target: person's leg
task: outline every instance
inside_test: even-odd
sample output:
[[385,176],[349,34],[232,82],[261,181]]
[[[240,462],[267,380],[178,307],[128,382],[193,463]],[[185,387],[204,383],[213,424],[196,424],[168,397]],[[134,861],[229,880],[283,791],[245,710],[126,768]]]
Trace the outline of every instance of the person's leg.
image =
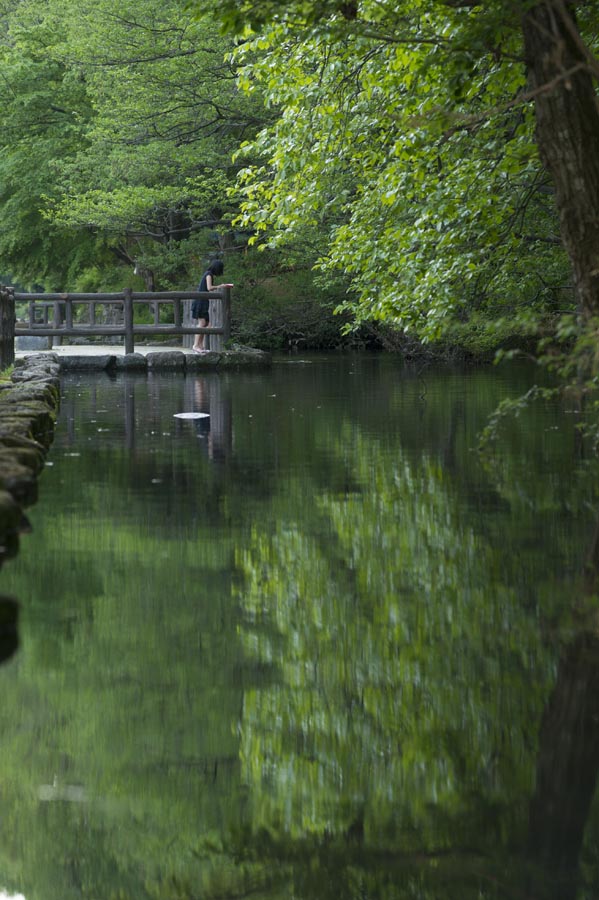
[[[197,352],[203,350],[204,350],[204,334],[196,334],[195,337],[193,347],[192,349]],[[201,318],[196,320],[197,326],[202,328],[207,327],[207,319]]]

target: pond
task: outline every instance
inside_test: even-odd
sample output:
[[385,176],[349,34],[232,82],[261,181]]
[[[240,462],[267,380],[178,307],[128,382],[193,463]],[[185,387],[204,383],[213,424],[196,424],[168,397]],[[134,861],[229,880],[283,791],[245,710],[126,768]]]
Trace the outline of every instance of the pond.
[[[405,366],[392,356],[280,358],[269,372],[180,375],[65,376],[59,423],[19,555],[2,569],[2,591],[20,601],[20,650],[1,669],[1,746],[0,889],[33,900],[84,898],[253,898],[313,900],[439,898],[587,898],[599,891],[599,813],[593,800],[599,759],[599,643],[596,612],[598,466],[578,437],[574,404],[541,403],[502,423],[492,454],[482,458],[474,449],[487,417],[502,398],[528,389],[534,372],[522,365],[466,371]],[[204,413],[197,419],[176,418],[182,412]]]

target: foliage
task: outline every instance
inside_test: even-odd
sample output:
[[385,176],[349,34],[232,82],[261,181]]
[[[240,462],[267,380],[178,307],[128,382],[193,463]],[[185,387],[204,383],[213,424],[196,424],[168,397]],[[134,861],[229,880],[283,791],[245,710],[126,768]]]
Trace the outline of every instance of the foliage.
[[[128,0],[115,11],[113,3],[82,0],[28,0],[5,10],[6,30],[3,47],[4,76],[0,96],[7,122],[1,167],[5,215],[0,232],[0,251],[13,280],[19,278],[24,286],[85,291],[122,289],[124,285],[149,289],[194,288],[208,258],[224,253],[230,278],[241,286],[238,302],[238,339],[264,346],[283,346],[305,339],[318,345],[338,344],[338,321],[331,318],[330,308],[336,305],[314,281],[303,249],[296,248],[294,269],[303,274],[311,312],[300,321],[294,312],[297,294],[289,302],[260,294],[261,281],[280,277],[274,259],[243,255],[248,236],[229,227],[237,206],[226,196],[238,166],[230,159],[236,147],[270,117],[259,96],[248,98],[237,89],[234,61],[226,57],[235,40],[221,36],[209,10],[196,22],[178,1],[140,3]],[[245,317],[253,309],[261,310],[258,318]]]
[[51,287],[107,286],[117,278],[117,267],[153,269],[165,288],[197,275],[203,256],[224,249],[232,207],[225,194],[236,170],[230,158],[242,137],[249,135],[260,113],[259,102],[247,100],[237,92],[232,64],[223,58],[233,39],[219,37],[209,20],[194,24],[177,2],[140,4],[128,0],[115,12],[113,4],[71,0],[27,0],[6,11],[7,29],[2,48],[4,76],[0,98],[9,126],[3,130],[2,180],[5,215],[0,247],[6,266],[25,283],[36,281]]
[[[280,114],[278,120],[242,149],[251,162],[241,174],[242,224],[255,226],[259,239],[271,246],[293,245],[306,229],[315,229],[323,237],[318,266],[348,274],[353,295],[343,306],[358,320],[379,319],[433,340],[451,323],[461,323],[480,312],[489,320],[516,315],[531,305],[539,317],[570,304],[566,259],[560,245],[551,189],[539,163],[533,135],[533,110],[526,98],[518,20],[506,14],[500,22],[502,3],[485,10],[431,3],[364,3],[356,17],[297,25],[306,4],[292,4],[256,35],[248,34],[236,54],[243,64],[239,81],[250,93],[258,87]],[[245,8],[254,4],[228,4],[228,15]],[[310,4],[317,19],[330,7]]]
[[340,332],[340,325],[349,318],[334,314],[340,298],[336,287],[324,285],[316,278],[307,261],[298,260],[291,266],[279,252],[260,253],[250,247],[243,255],[229,254],[226,274],[237,286],[234,292],[232,331],[236,339],[243,344],[270,350],[324,349],[363,346],[369,341],[379,344],[369,334],[356,332],[344,337]]
[[[115,9],[107,0],[24,0],[3,9],[5,32],[1,47],[4,77],[0,93],[6,124],[0,172],[5,213],[0,231],[0,252],[13,276],[26,284],[92,289],[122,284],[135,263],[147,287],[192,286],[207,259],[216,252],[234,258],[249,238],[278,251],[262,264],[284,286],[289,270],[309,281],[313,327],[303,330],[295,317],[296,296],[285,305],[260,297],[273,316],[243,324],[240,339],[270,332],[266,344],[301,340],[331,345],[336,329],[388,328],[433,342],[441,337],[487,353],[511,335],[552,332],[561,314],[572,309],[572,284],[559,238],[552,188],[539,163],[522,58],[519,6],[500,0],[484,7],[436,2],[356,2],[288,0],[280,4],[242,0],[203,4],[128,0]],[[583,37],[596,33],[594,14],[586,8],[579,19]],[[252,279],[253,259],[232,264],[243,284]],[[240,232],[230,230],[241,203]],[[331,307],[344,314],[331,320]]]
[[64,0],[61,20],[68,23],[68,40],[62,52],[74,68],[85,75],[86,86],[95,114],[87,135],[89,146],[69,163],[57,165],[63,196],[53,217],[71,224],[86,225],[165,240],[180,239],[199,227],[216,227],[226,216],[225,188],[230,178],[231,154],[252,118],[252,104],[239,99],[232,67],[223,58],[232,41],[216,36],[207,22],[189,23],[177,2],[144,3],[143,9],[133,0],[121,4],[116,16],[111,4]]
[[[514,336],[554,333],[561,314],[573,309],[573,283],[559,235],[552,185],[539,163],[533,124],[533,103],[544,91],[528,92],[522,47],[527,6],[504,0],[482,5],[471,2],[359,2],[284,0],[279,4],[249,0],[225,0],[221,7],[224,26],[243,35],[238,56],[247,63],[240,82],[249,92],[259,86],[280,117],[243,150],[251,154],[241,184],[244,224],[253,223],[263,244],[290,247],[309,230],[322,236],[318,263],[325,272],[340,270],[350,277],[352,294],[343,306],[356,320],[377,319],[392,327],[411,330],[429,342],[439,338],[492,350]],[[596,78],[599,68],[592,52],[597,45],[597,12],[587,4],[556,4],[540,4],[565,25],[564,41],[572,40],[589,72]],[[561,210],[574,223],[581,210]],[[577,7],[579,32],[570,14]],[[564,123],[555,120],[553,132],[556,136]],[[589,175],[589,190],[598,181]]]
[[55,38],[35,14],[35,3],[21,2],[4,14],[5,22],[0,47],[3,75],[0,85],[0,105],[3,111],[2,150],[0,157],[0,196],[3,212],[0,228],[0,254],[6,267],[25,284],[42,283],[57,286],[71,268],[76,269],[103,255],[103,243],[86,232],[75,234],[57,225],[51,225],[41,217],[42,196],[49,192],[54,178],[50,162],[55,158],[72,154],[81,144],[90,109],[84,86],[67,67],[53,57],[51,51]]

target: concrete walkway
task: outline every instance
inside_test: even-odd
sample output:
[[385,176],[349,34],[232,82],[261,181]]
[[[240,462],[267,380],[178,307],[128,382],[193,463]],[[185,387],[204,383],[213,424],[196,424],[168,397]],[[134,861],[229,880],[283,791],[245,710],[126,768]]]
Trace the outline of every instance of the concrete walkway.
[[[65,356],[118,356],[125,356],[125,349],[123,344],[96,344],[65,344],[47,349],[37,348],[33,349],[15,349],[15,357],[28,356],[37,353],[55,353],[58,357]],[[192,354],[191,348],[185,348],[177,345],[159,344],[154,343],[150,345],[142,344],[135,344],[134,353],[144,355],[155,352],[162,352],[176,351]]]

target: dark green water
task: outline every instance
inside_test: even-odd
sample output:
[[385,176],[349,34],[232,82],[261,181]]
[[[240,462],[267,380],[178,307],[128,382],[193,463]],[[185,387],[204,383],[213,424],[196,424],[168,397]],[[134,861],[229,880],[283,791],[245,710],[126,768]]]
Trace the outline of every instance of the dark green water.
[[[0,590],[20,600],[20,649],[0,670],[0,886],[29,900],[288,898],[307,900],[441,898],[590,898],[599,895],[599,814],[593,799],[599,759],[599,630],[595,619],[598,468],[577,441],[571,408],[539,405],[503,427],[495,456],[485,466],[472,450],[487,416],[502,397],[529,387],[531,373],[523,368],[415,373],[386,357],[283,359],[268,374],[65,378],[60,418],[37,504],[29,512],[34,532],[22,539],[19,557],[2,569]],[[190,422],[173,416],[180,411],[205,411],[210,417]]]

